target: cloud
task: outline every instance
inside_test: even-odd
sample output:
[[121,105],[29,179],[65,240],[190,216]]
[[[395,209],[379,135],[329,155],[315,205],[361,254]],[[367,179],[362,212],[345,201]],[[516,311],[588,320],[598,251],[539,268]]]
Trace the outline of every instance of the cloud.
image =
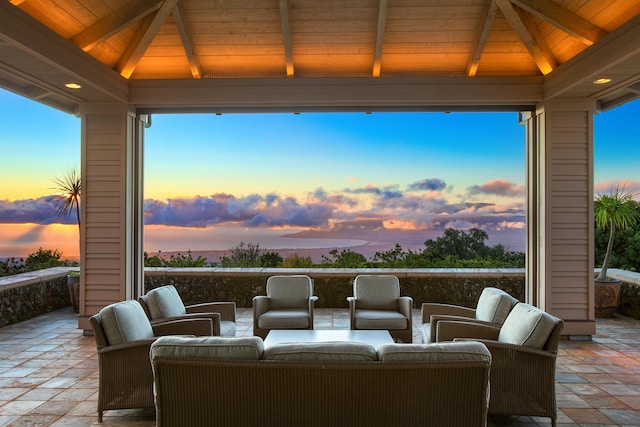
[[[333,192],[320,187],[302,196],[294,196],[275,192],[239,196],[227,193],[215,193],[207,196],[179,197],[163,200],[146,199],[144,203],[144,221],[146,225],[160,225],[177,227],[208,228],[216,226],[231,226],[249,229],[283,228],[332,231],[338,235],[350,232],[350,238],[357,238],[358,232],[388,231],[407,232],[426,230],[435,233],[452,226],[467,229],[475,226],[487,230],[521,229],[526,219],[524,198],[507,203],[474,202],[469,199],[455,202],[446,199],[439,190],[446,188],[444,181],[437,179],[424,179],[408,185],[414,191],[404,193],[397,184],[383,186],[371,185]],[[40,198],[12,201],[0,201],[0,223],[25,223],[48,224],[56,222],[74,223],[73,218],[61,219],[56,214],[54,195]],[[519,187],[505,181],[495,180],[477,188],[486,191],[500,189],[504,193]]]
[[476,185],[467,188],[469,195],[478,195],[478,194],[503,196],[514,197],[524,197],[525,193],[525,187],[520,185],[515,184],[503,179],[498,179],[489,181],[480,186]]
[[70,216],[66,218],[61,218],[57,213],[56,200],[55,196],[51,195],[33,199],[28,199],[12,201],[4,200],[0,200],[0,223],[11,223],[15,224],[22,223],[26,223],[49,224],[58,222],[70,224],[76,222],[75,216]]
[[601,194],[607,194],[617,187],[622,189],[626,192],[635,194],[634,200],[640,200],[640,180],[632,180],[628,179],[626,180],[618,180],[604,181],[597,183],[594,187],[594,191],[596,195]]
[[431,179],[426,179],[412,183],[408,187],[409,190],[418,191],[440,191],[446,189],[446,184],[443,180],[436,178]]
[[370,194],[381,197],[386,199],[397,198],[401,198],[404,194],[398,190],[398,185],[390,185],[381,188],[370,184],[364,187],[352,189],[347,188],[342,191],[353,194]]

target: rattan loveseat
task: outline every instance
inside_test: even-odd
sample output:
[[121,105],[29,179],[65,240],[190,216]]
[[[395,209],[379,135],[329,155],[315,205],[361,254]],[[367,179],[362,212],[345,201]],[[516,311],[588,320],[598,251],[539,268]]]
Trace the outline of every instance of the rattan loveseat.
[[491,357],[484,344],[475,342],[434,344],[386,344],[375,350],[371,345],[352,342],[341,342],[274,345],[265,349],[260,337],[224,338],[220,337],[192,338],[167,337],[158,339],[152,346],[150,352],[153,368],[156,398],[156,421],[158,426],[285,426],[405,426],[469,427],[486,425],[488,402],[488,386]]

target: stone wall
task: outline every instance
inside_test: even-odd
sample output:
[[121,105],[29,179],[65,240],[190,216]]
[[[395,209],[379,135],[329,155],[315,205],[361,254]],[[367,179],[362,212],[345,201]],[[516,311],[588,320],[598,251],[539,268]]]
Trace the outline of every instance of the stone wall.
[[[474,307],[483,288],[489,286],[501,288],[520,300],[524,301],[524,269],[264,269],[180,268],[145,268],[145,291],[167,284],[175,285],[186,305],[211,301],[235,301],[238,307],[251,308],[254,295],[265,295],[266,281],[269,276],[283,274],[307,274],[314,280],[314,292],[319,298],[317,308],[347,308],[346,298],[351,295],[353,279],[359,274],[391,274],[399,276],[402,294],[414,298],[414,307],[419,309],[423,302],[439,302]],[[67,306],[71,310],[66,275],[77,268],[60,267],[0,278],[0,327],[25,320]]]
[[617,279],[622,281],[620,295],[620,303],[618,309],[618,313],[627,316],[637,319],[640,319],[640,273],[633,272],[615,269],[609,269],[607,276]]
[[272,275],[287,274],[307,274],[314,280],[314,292],[319,298],[316,308],[348,308],[346,298],[352,295],[352,280],[359,274],[391,274],[399,277],[402,295],[412,296],[414,303],[414,307],[419,309],[423,302],[439,302],[474,307],[483,288],[490,286],[501,288],[520,300],[524,301],[525,269],[266,269],[256,268],[238,269],[204,268],[196,269],[146,268],[145,273],[145,291],[167,284],[175,285],[186,305],[210,301],[235,301],[238,307],[252,307],[252,298],[257,295],[264,295],[267,278]]
[[54,268],[4,277],[0,277],[0,327],[26,320],[65,307],[71,307],[66,277],[71,268],[64,268]]

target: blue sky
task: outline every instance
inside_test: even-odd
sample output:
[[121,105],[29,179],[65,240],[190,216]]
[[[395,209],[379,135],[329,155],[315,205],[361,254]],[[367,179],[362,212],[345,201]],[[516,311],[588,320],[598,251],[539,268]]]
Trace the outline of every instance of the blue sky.
[[[518,124],[516,113],[354,113],[344,114],[305,113],[299,114],[154,115],[145,143],[145,207],[146,213],[145,250],[227,249],[242,241],[258,242],[265,248],[369,245],[378,247],[400,243],[406,248],[419,247],[425,239],[439,236],[446,227],[486,229],[491,244],[502,243],[513,250],[524,250],[525,186],[525,158],[524,127]],[[71,220],[56,217],[49,196],[54,193],[52,179],[73,168],[80,168],[80,119],[7,92],[0,90],[0,180],[0,233],[5,235],[0,247],[0,255],[29,253],[41,243],[60,244],[65,234],[76,232]],[[637,118],[640,112],[640,100],[595,116],[595,191],[607,189],[612,183],[627,181],[630,189],[639,189],[640,129]],[[77,246],[77,237],[70,236],[70,244]]]

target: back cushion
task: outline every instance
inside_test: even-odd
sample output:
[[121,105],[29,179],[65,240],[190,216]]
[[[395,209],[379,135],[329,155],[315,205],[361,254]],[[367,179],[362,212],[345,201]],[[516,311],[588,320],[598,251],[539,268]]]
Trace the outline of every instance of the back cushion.
[[272,276],[267,279],[267,295],[269,298],[269,309],[308,308],[309,304],[309,299],[313,293],[313,288],[311,279],[307,276],[301,275],[294,275],[290,276]]
[[518,300],[502,290],[491,287],[483,289],[483,290],[478,301],[476,311],[476,318],[479,320],[502,324],[503,323]]
[[134,341],[154,338],[154,333],[150,323],[142,307],[137,301],[129,300],[104,307],[99,314],[104,331],[109,345],[114,345]]
[[551,315],[536,307],[523,303],[519,303],[513,309],[502,326],[499,335],[498,340],[502,342],[541,349],[543,347],[556,324],[556,320]]
[[147,303],[149,310],[152,319],[156,319],[186,315],[186,310],[181,298],[173,285],[166,285],[152,290],[147,293]]
[[473,361],[486,363],[490,365],[491,359],[491,355],[485,344],[478,342],[447,342],[445,343],[421,344],[387,344],[383,345],[378,348],[378,359],[382,362],[390,363],[415,362],[430,363],[445,362],[469,362]]
[[260,360],[264,350],[263,340],[259,337],[235,337],[231,338],[215,337],[189,337],[165,336],[157,339],[151,346],[150,355],[152,360],[157,357],[171,357],[188,358],[242,360]]
[[377,358],[375,348],[368,344],[355,342],[323,342],[321,343],[306,343],[302,344],[294,343],[286,343],[274,345],[266,349],[264,355],[264,360],[304,361],[306,362],[321,361],[339,361],[358,362],[375,361]]
[[354,296],[357,298],[356,307],[366,309],[375,309],[398,310],[398,299],[400,295],[399,281],[397,277],[393,276],[362,275],[356,277],[354,281]]

